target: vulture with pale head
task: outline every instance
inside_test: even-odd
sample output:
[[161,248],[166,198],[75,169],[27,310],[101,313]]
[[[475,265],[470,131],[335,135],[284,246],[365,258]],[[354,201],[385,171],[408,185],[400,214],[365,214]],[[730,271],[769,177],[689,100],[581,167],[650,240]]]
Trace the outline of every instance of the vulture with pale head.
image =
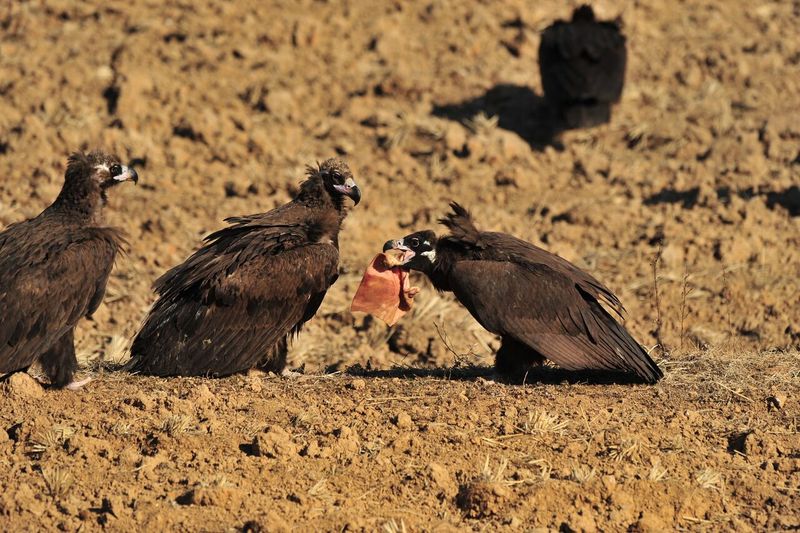
[[311,168],[296,197],[288,203],[265,213],[229,218],[230,225],[206,237],[206,244],[181,264],[171,269],[155,282],[154,288],[159,296],[132,344],[129,371],[150,375],[224,376],[257,368],[278,373],[285,371],[288,337],[298,332],[306,321],[314,316],[329,288],[338,278],[338,235],[346,213],[345,196],[357,204],[362,196],[346,163],[338,159],[329,159],[317,167]]
[[560,20],[547,27],[542,33],[539,50],[539,64],[542,83],[546,100],[555,107],[568,128],[590,127],[610,121],[611,105],[619,101],[624,83],[627,55],[625,36],[621,33],[619,21],[598,21],[590,5],[583,5],[575,10],[569,22]]
[[35,218],[11,225],[0,233],[0,373],[23,371],[36,362],[40,364],[53,386],[75,389],[89,381],[74,382],[73,377],[78,367],[73,340],[74,327],[82,317],[90,318],[102,301],[109,276],[117,254],[124,242],[121,232],[104,224],[102,212],[111,188],[125,181],[139,181],[136,171],[120,163],[119,158],[98,152],[72,154],[69,158],[62,189],[54,202]]
[[621,318],[624,309],[618,298],[604,285],[569,262],[532,244],[504,233],[482,231],[476,228],[469,213],[457,203],[451,203],[452,212],[439,221],[450,230],[450,234],[439,238],[430,230],[413,233],[401,239],[388,241],[384,246],[384,252],[402,253],[401,268],[423,272],[439,291],[451,291],[483,327],[502,338],[502,344],[496,355],[495,369],[500,373],[517,373],[548,359],[567,370],[598,369],[631,373],[651,384],[662,377],[662,372],[644,350],[601,304],[605,304]]

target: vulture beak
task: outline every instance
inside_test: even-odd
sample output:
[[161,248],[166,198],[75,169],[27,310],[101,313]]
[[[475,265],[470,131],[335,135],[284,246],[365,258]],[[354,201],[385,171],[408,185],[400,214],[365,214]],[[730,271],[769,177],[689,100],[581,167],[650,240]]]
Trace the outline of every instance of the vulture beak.
[[355,182],[352,178],[347,178],[344,184],[340,185],[333,185],[334,189],[343,194],[349,197],[354,201],[354,205],[356,205],[360,202],[361,198],[361,192],[359,188]]
[[112,178],[114,181],[118,182],[133,181],[136,185],[138,182],[138,175],[135,169],[126,166],[122,166],[122,172],[118,175]]
[[390,250],[399,250],[404,252],[401,264],[406,265],[414,256],[415,258],[416,253],[404,244],[403,239],[399,239],[395,240],[390,240],[385,243],[383,247],[383,251],[384,253]]

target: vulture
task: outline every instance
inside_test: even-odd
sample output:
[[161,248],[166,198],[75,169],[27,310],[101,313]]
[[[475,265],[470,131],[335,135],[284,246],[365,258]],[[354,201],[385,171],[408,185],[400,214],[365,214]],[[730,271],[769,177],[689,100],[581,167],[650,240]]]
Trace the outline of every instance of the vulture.
[[539,63],[542,85],[547,102],[554,107],[568,128],[589,127],[608,122],[610,118],[612,104],[619,101],[623,87],[627,56],[625,36],[621,33],[619,21],[597,21],[591,6],[583,5],[575,10],[569,22],[560,20],[547,27],[542,34],[539,49]]
[[452,212],[439,221],[451,231],[448,235],[439,238],[430,230],[413,233],[401,239],[387,241],[383,251],[403,251],[402,268],[423,272],[438,291],[451,291],[485,329],[501,337],[501,346],[496,354],[495,370],[503,374],[518,373],[547,359],[568,370],[595,369],[633,373],[645,382],[653,383],[662,377],[662,372],[644,350],[601,304],[605,304],[621,318],[624,309],[618,298],[604,285],[569,262],[532,244],[504,233],[481,231],[474,224],[469,213],[457,203],[451,203]]
[[165,376],[175,375],[220,377],[257,368],[278,373],[285,372],[288,337],[299,332],[304,323],[314,316],[329,288],[338,278],[338,235],[346,213],[345,196],[357,204],[362,196],[346,163],[334,158],[308,170],[308,175],[293,200],[266,213],[228,218],[229,226],[207,236],[204,245],[184,262],[168,271],[155,282],[154,289],[158,297],[132,343],[129,371],[148,375]]
[[36,217],[11,225],[0,233],[0,373],[23,371],[38,361],[53,386],[77,389],[88,381],[74,382],[73,377],[78,367],[73,340],[74,329],[81,317],[90,318],[102,301],[109,275],[117,253],[125,242],[120,230],[104,225],[102,213],[110,188],[126,181],[138,182],[138,176],[135,170],[121,164],[118,158],[99,152],[75,153],[69,157],[63,187],[54,202]]

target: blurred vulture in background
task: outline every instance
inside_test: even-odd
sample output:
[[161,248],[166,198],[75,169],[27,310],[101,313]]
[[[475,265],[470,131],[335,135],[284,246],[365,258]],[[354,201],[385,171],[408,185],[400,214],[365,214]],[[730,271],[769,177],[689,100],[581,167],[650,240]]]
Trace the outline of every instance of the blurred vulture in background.
[[124,241],[119,231],[104,225],[102,215],[109,189],[125,181],[139,181],[136,171],[121,164],[116,157],[97,152],[87,154],[77,153],[70,155],[62,189],[54,202],[35,218],[11,225],[0,234],[0,373],[23,371],[38,361],[53,386],[76,389],[89,381],[73,382],[73,376],[78,367],[73,340],[74,329],[81,317],[91,317],[101,303],[115,258]]
[[620,32],[620,23],[616,21],[597,21],[591,6],[584,5],[574,11],[571,21],[558,20],[542,32],[539,50],[539,66],[544,93],[548,102],[555,107],[567,128],[589,127],[608,122],[611,114],[611,105],[619,101],[623,87],[627,56],[625,36]]
[[438,291],[451,291],[483,327],[502,338],[502,344],[496,355],[496,370],[500,373],[518,373],[543,362],[545,358],[568,370],[599,369],[632,373],[651,384],[662,377],[662,372],[644,350],[601,304],[605,304],[621,317],[624,309],[617,297],[600,282],[562,258],[508,234],[477,230],[467,210],[453,202],[452,212],[440,220],[451,232],[440,239],[430,230],[413,233],[401,239],[388,241],[383,249],[403,251],[402,268],[424,272]]
[[283,372],[286,364],[288,336],[296,333],[316,313],[328,289],[338,278],[338,233],[346,214],[344,197],[349,197],[357,204],[362,196],[347,165],[339,159],[329,159],[317,168],[311,168],[297,195],[291,202],[265,213],[226,219],[231,225],[208,236],[203,247],[157,280],[154,287],[159,296],[132,344],[129,371],[153,375],[224,376],[257,367],[266,371]]

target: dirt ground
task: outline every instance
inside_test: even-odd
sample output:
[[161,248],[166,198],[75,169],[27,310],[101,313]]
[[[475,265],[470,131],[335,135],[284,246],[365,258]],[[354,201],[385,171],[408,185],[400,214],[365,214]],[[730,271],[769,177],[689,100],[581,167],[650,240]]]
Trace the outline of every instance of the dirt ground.
[[[348,1],[208,2],[21,0],[0,5],[0,227],[39,213],[58,193],[69,151],[102,147],[138,164],[140,186],[115,189],[106,218],[129,234],[129,253],[117,262],[103,306],[76,337],[84,370],[96,379],[81,392],[46,390],[22,374],[0,384],[0,528],[7,530],[316,530],[337,531],[496,530],[775,530],[800,528],[800,74],[800,3],[793,1],[596,2],[601,17],[623,16],[630,52],[625,92],[608,126],[553,135],[535,61],[540,31],[556,18],[568,16],[575,2]],[[342,276],[290,350],[290,366],[306,373],[295,379],[253,374],[217,380],[143,378],[112,371],[152,302],[151,281],[188,255],[225,217],[267,210],[290,199],[308,164],[338,154],[349,160],[365,197],[347,218],[340,240]],[[347,309],[364,267],[385,240],[435,225],[451,199],[469,207],[482,227],[510,232],[560,254],[598,277],[618,294],[628,310],[626,325],[662,366],[667,377],[656,386],[605,382],[596,376],[545,369],[521,383],[494,382],[490,367],[497,342],[454,301],[424,283],[414,311],[392,329]]]

